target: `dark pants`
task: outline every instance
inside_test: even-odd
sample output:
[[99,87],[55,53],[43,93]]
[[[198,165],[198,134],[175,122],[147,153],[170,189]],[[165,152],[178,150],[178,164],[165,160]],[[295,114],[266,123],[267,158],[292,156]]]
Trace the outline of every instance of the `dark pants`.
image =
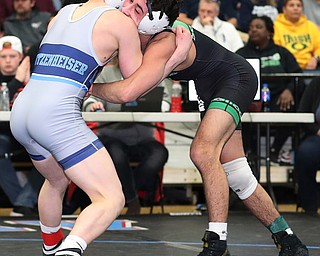
[[19,182],[17,175],[12,162],[12,158],[24,158],[29,159],[28,155],[24,149],[14,138],[8,131],[6,132],[4,131],[0,136],[0,185],[3,190],[9,199],[13,206],[22,206],[32,208],[37,204],[38,193],[43,182],[43,177],[39,174],[35,168],[33,168],[31,173],[29,176],[29,181],[22,188]]
[[298,190],[299,202],[302,207],[305,211],[309,211],[313,212],[317,211],[319,200],[319,185],[316,181],[316,174],[320,167],[320,136],[313,135],[315,136],[310,136],[303,140],[296,151],[295,158],[295,169],[297,173]]
[[[292,130],[292,126],[279,124],[275,126],[271,125],[271,132],[274,137],[274,140],[271,146],[277,156],[288,138],[293,135]],[[255,124],[242,123],[242,130],[244,146],[245,151],[248,155],[252,154],[256,156],[257,152],[256,153],[257,145],[257,140],[260,139],[256,137],[256,129],[257,129]],[[276,104],[279,96],[270,101],[270,112],[285,112],[281,111],[279,105]],[[295,112],[294,105],[292,108],[286,111],[287,113],[291,113]],[[262,129],[260,134],[263,136],[266,130]]]
[[[101,138],[101,140],[107,149],[113,161],[120,180],[121,182],[126,201],[129,202],[138,197],[138,191],[142,190],[146,192],[150,195],[154,193],[159,181],[159,174],[163,168],[168,159],[168,151],[164,145],[157,141],[153,140],[130,146],[116,139],[108,137]],[[130,164],[133,161],[138,162],[138,166],[132,168]]]

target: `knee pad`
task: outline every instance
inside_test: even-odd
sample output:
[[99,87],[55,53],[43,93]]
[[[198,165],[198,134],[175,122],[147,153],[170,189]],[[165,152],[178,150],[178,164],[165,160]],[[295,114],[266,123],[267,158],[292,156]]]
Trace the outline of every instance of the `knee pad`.
[[228,179],[229,186],[238,196],[241,200],[243,200],[249,197],[254,192],[256,188],[258,183],[247,161],[246,157],[242,157],[223,164],[223,167]]

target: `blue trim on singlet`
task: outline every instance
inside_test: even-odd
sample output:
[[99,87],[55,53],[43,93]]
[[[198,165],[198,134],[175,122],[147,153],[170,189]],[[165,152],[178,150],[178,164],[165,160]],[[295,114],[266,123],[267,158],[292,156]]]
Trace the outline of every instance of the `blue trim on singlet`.
[[44,81],[58,82],[72,85],[82,89],[86,92],[88,91],[88,88],[84,85],[75,81],[70,80],[65,78],[59,77],[50,76],[46,76],[34,74],[32,74],[31,79],[35,80]]
[[[100,70],[100,66],[92,56],[80,50],[67,45],[59,44],[54,44],[44,43],[40,48],[35,61],[34,73],[42,75],[55,76],[59,75],[60,77],[72,80],[90,87],[93,80],[97,74],[96,70]],[[59,54],[56,54],[58,50]]]
[[100,140],[98,139],[82,149],[67,157],[58,162],[60,163],[61,167],[62,166],[64,170],[66,170],[76,164],[80,162],[96,152],[97,151],[103,147],[104,147]]
[[41,155],[35,155],[29,154],[30,158],[36,161],[40,161],[45,159],[45,157]]

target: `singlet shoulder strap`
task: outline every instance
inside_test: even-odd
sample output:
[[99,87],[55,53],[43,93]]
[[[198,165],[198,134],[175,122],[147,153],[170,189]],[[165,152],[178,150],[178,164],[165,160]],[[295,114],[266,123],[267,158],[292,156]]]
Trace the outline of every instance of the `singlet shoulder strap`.
[[182,26],[189,30],[192,36],[192,39],[195,40],[195,36],[193,28],[189,25],[181,21],[177,20],[175,20],[175,22],[173,24],[172,28],[176,28],[178,26]]

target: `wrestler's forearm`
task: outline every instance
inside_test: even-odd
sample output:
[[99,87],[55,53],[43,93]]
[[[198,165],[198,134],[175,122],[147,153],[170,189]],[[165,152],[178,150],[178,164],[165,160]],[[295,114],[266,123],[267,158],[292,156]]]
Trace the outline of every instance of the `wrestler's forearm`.
[[170,58],[166,64],[164,69],[163,76],[161,79],[162,80],[166,78],[174,69],[186,59],[185,50],[182,50],[177,48],[174,53]]
[[119,94],[119,90],[114,90],[115,83],[95,83],[93,84],[91,94],[94,96],[109,102],[116,103],[122,103],[124,102]]
[[190,33],[187,29],[179,25],[176,29],[176,35],[175,39],[176,43],[176,48],[174,52],[170,58],[167,62],[165,66],[163,79],[169,75],[173,70],[187,59],[190,49],[193,43],[191,34]]

